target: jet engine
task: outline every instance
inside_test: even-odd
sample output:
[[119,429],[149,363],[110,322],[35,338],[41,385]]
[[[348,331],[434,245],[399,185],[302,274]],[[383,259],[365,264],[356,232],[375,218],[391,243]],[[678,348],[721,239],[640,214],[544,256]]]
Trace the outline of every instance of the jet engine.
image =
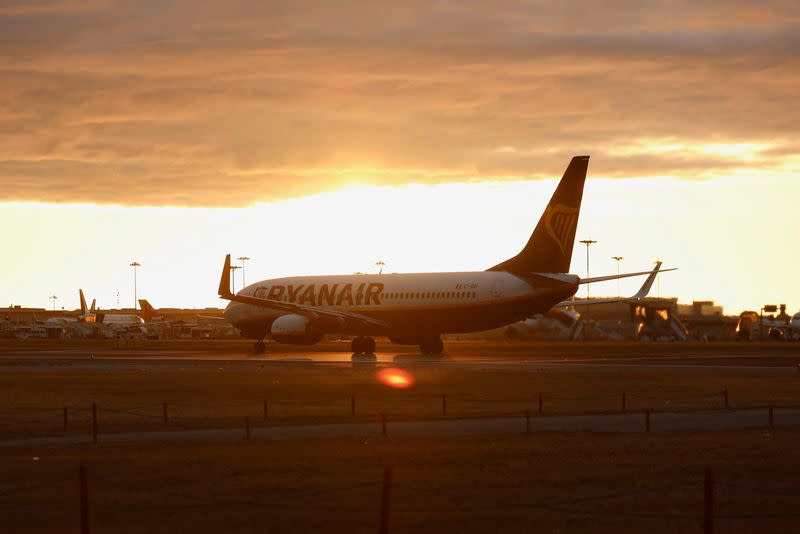
[[271,338],[278,343],[298,345],[311,345],[320,341],[323,336],[323,332],[313,324],[309,318],[298,314],[288,314],[278,318],[272,323],[271,330]]

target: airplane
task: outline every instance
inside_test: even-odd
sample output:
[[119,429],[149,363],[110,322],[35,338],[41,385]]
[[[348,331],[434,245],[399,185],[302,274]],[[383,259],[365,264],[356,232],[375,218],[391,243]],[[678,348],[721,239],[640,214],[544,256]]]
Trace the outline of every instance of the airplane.
[[142,318],[135,314],[115,313],[107,313],[96,310],[95,305],[97,300],[93,299],[91,307],[87,308],[85,297],[82,289],[79,289],[80,301],[80,313],[78,317],[78,322],[97,324],[112,336],[124,333],[136,335],[141,335],[146,334],[145,322]]
[[243,337],[256,340],[254,350],[256,354],[264,353],[267,333],[278,343],[301,345],[316,344],[326,334],[352,335],[351,348],[354,360],[374,358],[375,336],[384,336],[396,344],[419,345],[422,355],[439,356],[443,351],[442,334],[482,331],[511,324],[536,314],[543,314],[553,308],[573,307],[578,303],[568,300],[582,284],[649,274],[639,293],[627,298],[596,299],[579,305],[641,300],[648,292],[661,267],[660,261],[653,270],[619,275],[584,278],[568,273],[570,265],[589,156],[575,156],[571,160],[545,210],[525,247],[516,255],[484,271],[468,272],[302,276],[258,281],[233,294],[230,288],[230,253],[226,256],[218,289],[220,298],[230,301],[224,312],[225,318],[240,331]]
[[780,339],[788,341],[800,341],[800,311],[790,318],[785,313],[785,306],[781,309],[781,314],[777,317],[771,315],[762,317],[756,311],[745,311],[740,314],[736,329],[736,335],[738,339],[747,340],[770,339]]
[[574,310],[566,310],[558,308],[554,308],[543,314],[535,314],[518,323],[508,326],[505,331],[506,336],[510,338],[528,338],[552,340],[569,340],[574,339],[580,335],[583,323],[580,313]]
[[158,312],[149,302],[147,299],[139,299],[138,301],[142,312],[145,323],[158,322],[162,322],[166,320],[163,314]]

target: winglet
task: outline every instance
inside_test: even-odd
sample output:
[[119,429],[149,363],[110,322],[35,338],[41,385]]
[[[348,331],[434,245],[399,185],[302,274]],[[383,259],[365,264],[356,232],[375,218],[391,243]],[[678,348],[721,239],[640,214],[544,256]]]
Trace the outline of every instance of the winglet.
[[230,279],[231,255],[227,253],[225,260],[221,276],[218,290],[218,294],[221,298],[225,299],[229,299],[232,295],[230,288]]
[[662,262],[658,261],[654,269],[645,281],[640,289],[631,299],[637,301],[643,299],[649,292],[660,270]]

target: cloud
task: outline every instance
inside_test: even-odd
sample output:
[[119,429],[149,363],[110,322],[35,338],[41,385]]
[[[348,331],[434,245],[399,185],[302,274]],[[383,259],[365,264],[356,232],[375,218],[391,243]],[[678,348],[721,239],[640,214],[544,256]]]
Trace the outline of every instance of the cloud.
[[[600,9],[587,2],[330,3],[326,2],[175,2],[30,2],[0,6],[0,201],[90,202],[142,205],[241,205],[334,189],[355,179],[376,184],[529,178],[557,174],[573,153],[593,154],[592,171],[614,177],[723,175],[738,168],[783,171],[797,158],[798,89],[800,80],[800,11],[795,2],[747,3],[686,2],[664,0],[649,3],[614,1]],[[687,150],[666,155],[642,139],[658,139],[688,147],[698,144],[758,144],[770,147],[745,158]]]

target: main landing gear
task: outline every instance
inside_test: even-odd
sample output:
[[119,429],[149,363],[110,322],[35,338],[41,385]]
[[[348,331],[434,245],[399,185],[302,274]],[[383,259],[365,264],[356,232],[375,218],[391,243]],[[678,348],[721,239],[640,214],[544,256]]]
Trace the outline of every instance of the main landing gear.
[[253,350],[255,355],[265,354],[266,345],[263,339],[259,340],[254,343],[254,348]]
[[427,339],[420,342],[420,350],[421,354],[425,355],[436,356],[441,356],[443,351],[443,343],[440,338],[436,337],[436,338]]
[[375,342],[372,337],[357,336],[351,341],[352,359],[353,361],[360,360],[368,360],[372,361],[376,358],[374,354],[375,348]]

